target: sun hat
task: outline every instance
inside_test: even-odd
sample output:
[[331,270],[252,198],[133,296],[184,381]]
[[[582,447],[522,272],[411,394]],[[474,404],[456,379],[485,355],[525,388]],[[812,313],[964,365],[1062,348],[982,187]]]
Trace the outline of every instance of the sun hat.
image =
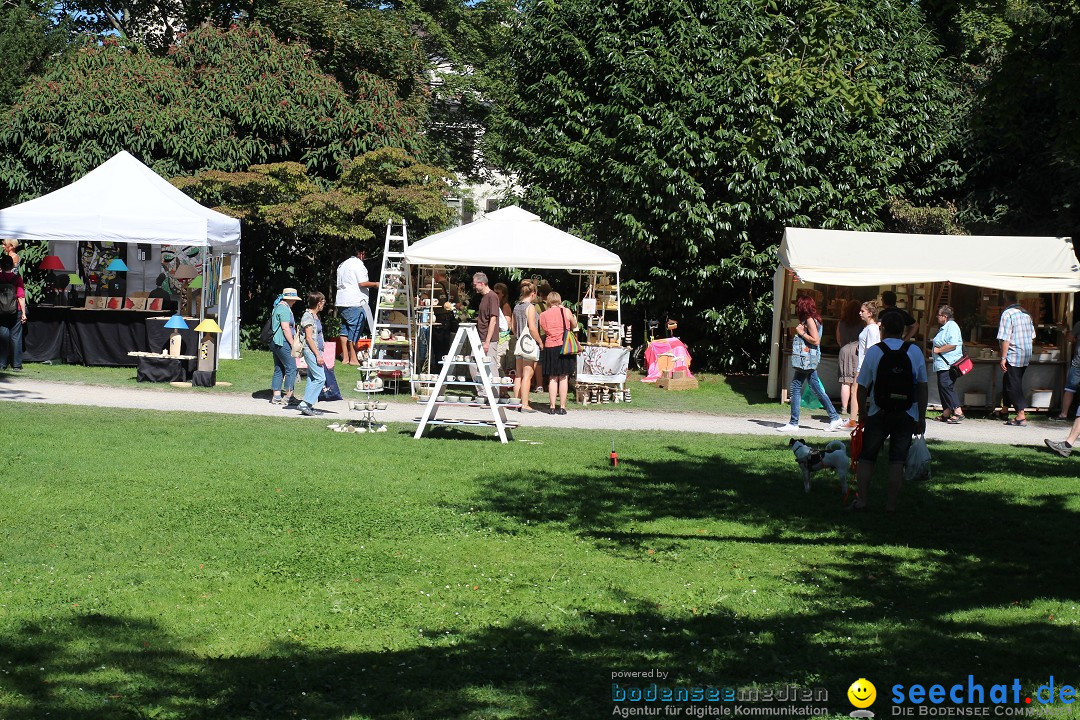
[[297,293],[296,289],[287,287],[283,289],[282,295],[282,299],[286,300],[290,299],[299,300],[300,297]]

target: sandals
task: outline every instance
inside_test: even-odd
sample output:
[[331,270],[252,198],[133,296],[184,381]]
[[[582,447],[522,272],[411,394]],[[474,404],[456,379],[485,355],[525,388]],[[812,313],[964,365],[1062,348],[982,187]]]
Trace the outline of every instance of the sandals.
[[961,422],[962,415],[959,419],[957,416],[951,416],[943,421],[947,424],[959,425]]
[[1021,427],[1026,427],[1029,423],[1025,420],[1011,419],[1003,423],[1008,426]]

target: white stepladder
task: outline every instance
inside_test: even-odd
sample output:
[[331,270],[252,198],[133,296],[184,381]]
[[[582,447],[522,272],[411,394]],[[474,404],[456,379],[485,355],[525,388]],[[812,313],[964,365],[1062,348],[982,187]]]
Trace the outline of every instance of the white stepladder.
[[[518,406],[514,400],[504,401],[497,397],[496,388],[513,387],[512,383],[502,383],[500,378],[491,376],[494,370],[486,357],[475,323],[461,323],[446,356],[441,362],[441,369],[427,400],[419,403],[425,407],[422,415],[414,421],[419,424],[413,438],[420,438],[428,426],[454,426],[458,427],[485,426],[494,427],[502,443],[512,440],[511,430],[519,426],[517,422],[508,421],[505,415],[506,408]],[[491,419],[460,419],[450,418],[440,419],[436,417],[439,408],[449,406],[488,408],[491,412]],[[457,402],[449,401],[448,396],[439,394],[449,391],[466,391],[473,395],[479,389],[483,390],[478,403],[474,395]],[[467,356],[462,351],[467,341],[469,348]],[[458,370],[470,374],[458,375]]]
[[407,224],[403,218],[398,224],[388,219],[379,283],[371,332],[370,364],[378,367],[379,375],[386,380],[395,381],[395,390],[400,382],[411,382],[413,375],[412,359],[413,355],[412,319],[413,297],[411,276],[405,264],[405,253],[408,248]]

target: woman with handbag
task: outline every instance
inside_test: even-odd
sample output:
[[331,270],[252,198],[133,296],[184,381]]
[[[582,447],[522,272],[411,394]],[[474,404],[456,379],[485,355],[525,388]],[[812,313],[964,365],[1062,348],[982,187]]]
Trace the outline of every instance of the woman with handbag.
[[808,382],[812,390],[829,416],[828,431],[834,431],[841,427],[843,420],[834,407],[825,390],[816,370],[820,360],[820,348],[822,321],[813,297],[805,295],[797,299],[795,310],[800,323],[795,327],[792,348],[792,359],[793,373],[789,391],[791,414],[788,424],[777,428],[778,432],[789,433],[798,432],[803,384]]
[[537,411],[530,406],[530,391],[532,387],[534,369],[539,359],[541,339],[538,326],[538,317],[535,305],[536,297],[536,286],[531,280],[523,280],[520,286],[519,300],[512,311],[515,334],[514,348],[515,364],[514,396],[521,399],[521,412],[532,413]]
[[964,418],[963,411],[954,388],[952,365],[958,362],[963,356],[963,345],[962,334],[954,318],[954,309],[948,305],[942,305],[937,312],[937,319],[941,326],[932,342],[933,360],[933,368],[937,377],[939,397],[944,410],[937,420],[951,424],[959,424]]
[[[548,308],[539,316],[539,324],[545,334],[541,360],[548,383],[550,414],[565,415],[569,375],[576,370],[576,354],[567,354],[564,349],[568,334],[572,334],[577,325],[577,319],[569,309],[563,307],[560,293],[553,290],[547,296]],[[560,406],[556,409],[556,397]]]

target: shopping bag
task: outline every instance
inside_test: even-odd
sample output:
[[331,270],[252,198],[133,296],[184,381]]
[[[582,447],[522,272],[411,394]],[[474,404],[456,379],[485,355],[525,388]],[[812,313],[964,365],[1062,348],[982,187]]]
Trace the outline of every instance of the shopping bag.
[[931,457],[927,447],[924,435],[915,435],[912,439],[905,467],[905,480],[909,482],[917,480],[929,480],[931,471]]
[[[819,400],[817,395],[811,385],[812,380],[808,379],[803,385],[801,400],[801,407],[812,409],[823,409],[823,406]],[[820,384],[820,379],[815,380]]]
[[319,396],[319,401],[329,401],[342,400],[343,398],[333,369],[324,365],[325,381]]
[[597,303],[592,286],[590,285],[582,299],[581,304],[581,313],[587,315],[595,315],[597,310]]

